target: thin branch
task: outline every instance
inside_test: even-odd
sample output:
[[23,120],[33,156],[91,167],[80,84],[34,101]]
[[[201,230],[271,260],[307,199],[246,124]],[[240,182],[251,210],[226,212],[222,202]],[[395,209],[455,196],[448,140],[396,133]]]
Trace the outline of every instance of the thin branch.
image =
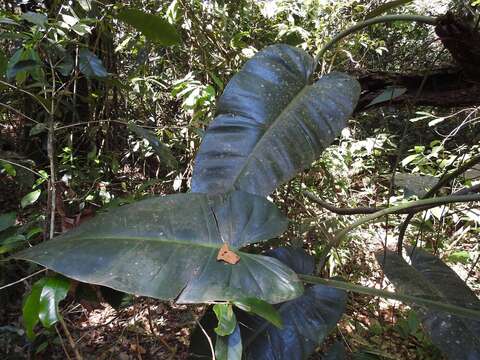
[[[359,207],[351,208],[341,207],[337,207],[323,200],[319,197],[312,193],[307,191],[303,191],[303,194],[310,200],[324,208],[336,214],[341,215],[363,215],[372,214],[386,209],[389,207]],[[410,208],[400,209],[394,213],[397,214],[411,214],[413,215],[417,213],[438,206],[436,205],[426,205]],[[464,195],[476,193],[480,192],[480,183],[471,187],[461,189],[453,194],[451,195]]]
[[[453,179],[460,175],[480,162],[480,155],[477,155],[466,162],[460,166],[454,171],[450,173],[445,173],[440,179],[422,198],[424,199],[432,196],[438,192],[441,188],[447,184]],[[401,254],[404,238],[408,227],[415,214],[416,213],[410,213],[405,219],[399,228],[399,233],[397,243],[397,253]],[[472,190],[470,188],[470,193]]]
[[368,222],[383,216],[394,213],[398,213],[407,209],[420,208],[424,209],[426,205],[433,207],[451,203],[480,201],[480,194],[470,194],[468,195],[453,195],[420,200],[410,202],[398,205],[381,210],[372,214],[367,215],[363,217],[346,227],[336,234],[333,240],[332,246],[337,247],[348,232],[361,225]]
[[429,308],[438,310],[464,317],[471,319],[480,319],[480,311],[470,309],[442,302],[426,299],[422,297],[413,296],[401,293],[387,291],[363,286],[341,281],[300,274],[297,275],[303,282],[314,284],[320,284],[348,291],[351,291],[367,295],[384,297],[385,298],[389,298],[408,303],[412,303]]
[[198,325],[205,336],[206,337],[209,344],[212,357],[212,360],[216,360],[215,353],[215,352],[212,341],[210,337],[199,321],[197,319],[197,325]]
[[43,269],[36,272],[18,280],[14,282],[8,284],[1,287],[0,286],[0,290],[3,290],[9,287],[13,286],[39,274],[46,271],[48,269]]
[[320,50],[315,57],[315,64],[318,64],[319,60],[323,57],[326,52],[342,39],[347,36],[371,25],[381,23],[386,23],[398,21],[402,21],[417,22],[424,23],[430,25],[436,25],[436,18],[411,14],[403,14],[401,15],[389,15],[378,17],[373,18],[356,24],[349,28],[341,32],[332,39],[326,44]]
[[30,172],[43,178],[44,176],[38,172],[35,171],[25,166],[15,162],[1,158],[0,157],[0,162],[2,162],[2,161],[24,169]]
[[0,80],[0,84],[4,85],[8,87],[26,94],[30,96],[34,99],[45,109],[47,113],[50,113],[50,109],[35,95],[34,94],[27,91],[11,84],[7,82]]
[[71,360],[71,358],[67,350],[61,334],[59,330],[57,325],[55,325],[55,329],[60,340],[61,346],[65,354],[68,359],[69,360]]
[[54,93],[56,88],[56,81],[54,67],[49,57],[52,76],[52,86],[51,109],[49,113],[48,131],[47,148],[47,152],[49,160],[50,168],[50,201],[51,199],[50,208],[50,220],[49,237],[51,240],[54,236],[55,226],[56,200],[57,202],[56,195],[55,155],[54,142],[54,132],[55,108],[56,106]]
[[128,123],[120,120],[95,120],[91,121],[80,122],[76,123],[54,128],[56,129],[54,130],[56,131],[61,130],[73,127],[95,123],[110,122],[117,123],[128,126]]
[[348,215],[369,214],[374,213],[382,209],[375,207],[363,207],[349,208],[337,207],[326,202],[319,197],[312,193],[307,191],[303,191],[303,195],[304,195],[310,200],[324,208],[336,214],[343,215]]
[[469,271],[465,280],[465,282],[467,282],[471,275],[472,275],[475,268],[478,264],[480,260],[480,253],[478,254],[476,259],[472,265],[471,269]]
[[74,352],[75,356],[77,360],[83,360],[83,358],[77,348],[74,340],[70,333],[66,324],[62,316],[59,316],[59,321],[63,329],[69,343],[71,347]]
[[2,106],[8,109],[25,118],[30,121],[34,122],[34,123],[38,124],[39,122],[26,115],[20,111],[11,106],[7,104],[3,103],[0,102],[0,106]]
[[441,188],[447,184],[453,179],[460,175],[474,166],[480,163],[480,155],[478,155],[473,157],[460,166],[454,171],[450,173],[448,173],[441,177],[439,181],[424,195],[424,199],[430,197],[438,192]]

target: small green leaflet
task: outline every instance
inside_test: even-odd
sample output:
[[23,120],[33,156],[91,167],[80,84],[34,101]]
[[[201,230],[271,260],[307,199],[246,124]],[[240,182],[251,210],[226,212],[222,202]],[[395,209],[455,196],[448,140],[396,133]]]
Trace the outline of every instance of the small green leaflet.
[[30,293],[26,299],[23,308],[23,320],[27,336],[31,340],[35,339],[34,327],[40,320],[44,327],[49,328],[59,320],[60,316],[58,309],[59,302],[65,298],[70,287],[70,281],[64,278],[54,277],[45,277],[35,282]]
[[271,323],[277,327],[281,329],[283,326],[281,317],[277,310],[270,304],[262,300],[255,298],[244,298],[233,302],[235,303],[233,304],[244,311],[255,314],[263,318]]
[[41,193],[41,190],[38,189],[38,190],[33,191],[24,196],[21,200],[21,207],[24,208],[36,202],[38,199]]
[[66,296],[70,287],[70,281],[64,278],[56,277],[54,278],[48,278],[46,282],[44,283],[42,291],[40,295],[39,304],[39,318],[41,322],[45,327],[49,328],[59,320],[60,315],[58,309],[58,305],[61,300],[65,299]]
[[217,304],[213,306],[213,310],[217,317],[218,321],[218,326],[214,329],[218,336],[227,336],[233,333],[237,324],[236,317],[233,311],[233,308],[231,304]]
[[173,26],[167,21],[161,17],[156,15],[146,13],[136,9],[124,9],[119,12],[117,18],[120,20],[130,25],[140,32],[149,40],[160,45],[167,46],[175,45],[180,43],[181,39],[174,26]]
[[[3,161],[0,161],[0,165],[7,174],[13,177],[17,176],[16,175],[16,171],[15,167],[11,164]],[[1,171],[1,167],[0,169]]]
[[33,330],[35,326],[39,321],[38,312],[41,291],[42,291],[44,283],[46,282],[47,278],[43,278],[33,284],[32,289],[30,293],[26,298],[22,311],[24,325],[26,330],[27,337],[31,340],[35,339],[35,334]]

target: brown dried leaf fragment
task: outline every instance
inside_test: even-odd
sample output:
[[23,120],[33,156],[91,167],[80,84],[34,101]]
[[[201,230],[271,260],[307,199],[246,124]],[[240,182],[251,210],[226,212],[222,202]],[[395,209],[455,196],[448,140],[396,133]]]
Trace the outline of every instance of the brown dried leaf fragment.
[[217,261],[223,261],[229,264],[233,265],[239,262],[240,261],[240,257],[232,251],[229,248],[227,243],[224,243],[220,249],[219,250],[217,257]]

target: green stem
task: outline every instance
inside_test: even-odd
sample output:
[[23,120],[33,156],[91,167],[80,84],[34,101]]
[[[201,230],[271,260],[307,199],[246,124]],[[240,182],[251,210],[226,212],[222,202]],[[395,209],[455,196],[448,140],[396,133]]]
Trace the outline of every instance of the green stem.
[[480,201],[480,194],[471,194],[467,195],[458,195],[439,197],[414,201],[387,208],[363,217],[346,227],[336,234],[332,242],[332,246],[335,247],[339,246],[342,240],[348,232],[361,225],[370,221],[389,214],[398,212],[401,210],[429,205],[440,205],[452,203]]
[[345,30],[341,32],[332,39],[326,44],[322,48],[315,57],[315,64],[318,64],[319,60],[324,56],[324,54],[338,42],[345,37],[364,28],[374,24],[382,23],[386,23],[398,21],[402,21],[417,22],[426,24],[431,25],[436,25],[436,18],[427,16],[416,15],[412,14],[404,14],[402,15],[389,15],[377,17],[360,22]]
[[379,296],[385,298],[389,298],[411,304],[414,304],[464,317],[471,319],[480,319],[480,312],[478,311],[458,306],[414,296],[387,291],[363,286],[349,283],[342,281],[335,280],[306,275],[298,274],[298,277],[303,281],[307,283],[324,285],[348,291],[374,296]]

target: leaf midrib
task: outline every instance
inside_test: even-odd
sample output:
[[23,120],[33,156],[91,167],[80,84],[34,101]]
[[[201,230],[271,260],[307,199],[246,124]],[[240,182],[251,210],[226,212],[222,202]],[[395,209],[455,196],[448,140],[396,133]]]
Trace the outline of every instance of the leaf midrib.
[[[178,240],[163,240],[156,237],[133,237],[111,236],[84,237],[73,237],[68,240],[78,240],[87,241],[91,240],[96,241],[100,239],[103,240],[112,240],[119,241],[123,240],[140,241],[146,241],[160,243],[171,244],[175,244],[187,246],[191,246],[192,245],[200,247],[212,248],[219,249],[224,243],[220,241],[217,245],[213,243],[198,242]],[[237,250],[237,248],[232,248],[232,250]]]
[[258,147],[264,140],[267,136],[270,131],[278,124],[278,120],[285,114],[286,114],[289,109],[293,107],[299,97],[311,86],[308,82],[307,79],[305,84],[301,89],[291,100],[279,114],[266,129],[261,137],[257,142],[250,152],[250,154],[246,157],[244,162],[237,174],[232,182],[232,188],[239,190],[235,187],[238,180],[242,175],[250,161],[254,157],[253,155]]

